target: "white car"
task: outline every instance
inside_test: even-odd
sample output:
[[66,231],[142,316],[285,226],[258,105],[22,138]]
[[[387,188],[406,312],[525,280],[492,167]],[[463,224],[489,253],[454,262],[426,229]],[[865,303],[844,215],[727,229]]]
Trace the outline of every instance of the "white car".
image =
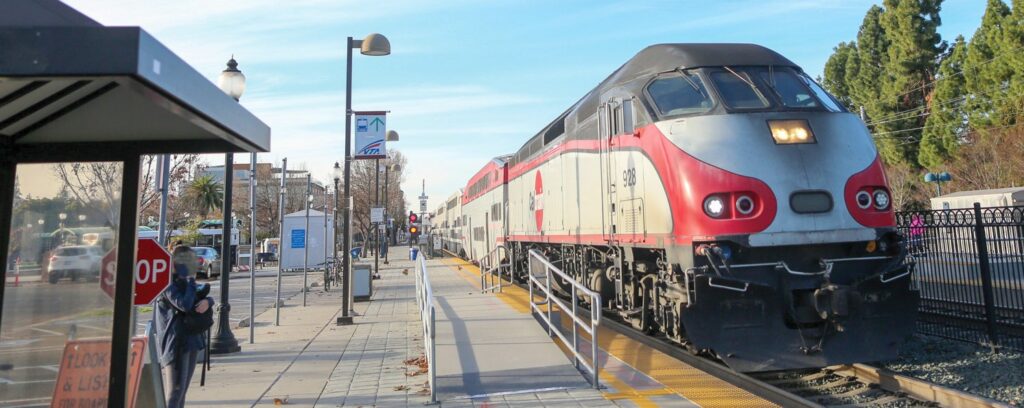
[[51,256],[47,270],[47,278],[50,283],[57,283],[62,277],[69,277],[73,282],[84,277],[92,279],[98,279],[100,272],[100,266],[102,258],[104,254],[101,248],[96,246],[66,246],[55,249]]

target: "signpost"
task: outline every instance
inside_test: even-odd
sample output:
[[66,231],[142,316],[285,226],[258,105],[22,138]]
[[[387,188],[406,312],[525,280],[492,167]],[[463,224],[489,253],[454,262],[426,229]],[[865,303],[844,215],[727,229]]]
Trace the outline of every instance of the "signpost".
[[[150,304],[170,283],[172,272],[170,254],[154,240],[146,238],[138,240],[136,257],[134,299],[133,304],[137,306]],[[100,285],[102,290],[113,299],[114,295],[114,283],[116,279],[116,247],[105,255],[101,262],[101,274]]]
[[378,224],[384,222],[384,207],[372,207],[370,215],[371,223]]
[[355,112],[355,150],[354,159],[358,160],[363,159],[378,159],[386,157],[386,112],[382,111],[374,111],[370,112]]

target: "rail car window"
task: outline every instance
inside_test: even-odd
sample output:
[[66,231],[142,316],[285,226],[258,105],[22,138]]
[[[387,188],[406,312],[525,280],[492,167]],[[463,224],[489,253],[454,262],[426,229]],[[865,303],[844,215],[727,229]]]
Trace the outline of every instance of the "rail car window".
[[646,89],[661,115],[668,116],[705,113],[713,107],[714,103],[702,79],[695,73],[682,73],[655,79]]
[[745,72],[726,67],[724,70],[716,71],[711,73],[711,79],[724,101],[730,108],[737,109],[761,109],[768,108],[770,105],[768,101],[755,86],[753,81],[749,75]]
[[820,105],[804,82],[798,77],[788,68],[777,68],[770,67],[757,69],[757,74],[761,79],[763,83],[768,85],[774,92],[784,106],[792,108],[818,108]]

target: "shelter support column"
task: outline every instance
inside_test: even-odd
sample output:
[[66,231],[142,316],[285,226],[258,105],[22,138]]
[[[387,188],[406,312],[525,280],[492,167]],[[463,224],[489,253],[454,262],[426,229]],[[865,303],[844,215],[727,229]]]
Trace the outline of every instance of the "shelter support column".
[[[0,276],[4,276],[4,281],[0,281],[0,318],[2,318],[2,308],[4,304],[4,295],[7,266],[9,262],[10,234],[12,222],[16,171],[17,166],[15,161],[11,157],[14,155],[5,147],[0,145],[0,152],[4,152],[0,155]],[[0,328],[3,323],[0,319]]]
[[116,278],[115,283],[115,295],[109,379],[109,407],[122,407],[130,405],[126,400],[128,387],[127,383],[129,360],[130,339],[134,332],[132,315],[135,279],[134,275],[137,247],[137,212],[139,197],[140,169],[140,157],[136,155],[123,160],[122,189],[117,238]]

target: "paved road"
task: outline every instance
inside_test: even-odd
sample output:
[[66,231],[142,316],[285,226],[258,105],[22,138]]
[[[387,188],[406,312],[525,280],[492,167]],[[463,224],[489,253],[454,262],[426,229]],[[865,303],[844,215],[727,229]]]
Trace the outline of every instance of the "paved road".
[[[68,338],[109,338],[112,322],[112,301],[98,289],[98,282],[61,282],[55,285],[38,282],[26,283],[18,287],[8,286],[5,292],[5,307],[3,311],[3,331],[0,335],[0,407],[48,406],[64,345]],[[231,319],[234,325],[249,314],[249,274],[232,275],[230,293],[232,308]],[[276,270],[257,270],[255,300],[257,315],[274,304],[276,292]],[[301,304],[302,273],[286,273],[282,280],[282,298],[289,304]],[[139,316],[137,332],[141,334],[152,314],[143,311]],[[219,301],[219,280],[204,281],[211,284],[211,295]],[[322,281],[322,272],[311,272],[308,277],[310,283]],[[248,335],[247,329],[237,329],[236,334],[243,338]]]

